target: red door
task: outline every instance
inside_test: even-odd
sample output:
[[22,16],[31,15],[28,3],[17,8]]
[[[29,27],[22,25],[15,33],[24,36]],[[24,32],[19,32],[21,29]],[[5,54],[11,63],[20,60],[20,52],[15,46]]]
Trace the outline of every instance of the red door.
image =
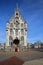
[[16,52],[18,52],[18,48],[16,46],[15,51]]

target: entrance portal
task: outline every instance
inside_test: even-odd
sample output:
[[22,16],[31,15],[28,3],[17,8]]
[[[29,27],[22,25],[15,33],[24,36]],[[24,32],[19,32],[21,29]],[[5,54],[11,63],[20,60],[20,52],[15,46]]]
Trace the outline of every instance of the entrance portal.
[[18,45],[20,40],[17,38],[13,40],[13,43],[16,45]]
[[16,46],[15,51],[16,52],[18,52],[18,48]]
[[20,40],[17,38],[13,40],[14,45],[15,43],[15,49],[14,47],[16,53],[17,52],[18,52],[19,47],[18,49],[18,47]]

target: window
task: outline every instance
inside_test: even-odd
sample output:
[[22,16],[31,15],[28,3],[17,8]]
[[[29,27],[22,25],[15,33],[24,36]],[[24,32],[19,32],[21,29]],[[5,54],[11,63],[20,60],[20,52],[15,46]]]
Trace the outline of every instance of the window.
[[13,32],[13,29],[10,29],[10,34],[14,33]]
[[10,27],[13,27],[13,24],[11,22]]
[[9,36],[9,44],[11,45],[13,41],[13,40],[12,36]]
[[21,27],[23,27],[23,23],[21,23]]
[[12,36],[9,36],[9,39],[10,41],[13,40]]
[[18,28],[18,24],[16,22],[16,28]]
[[22,35],[21,39],[21,43],[24,44],[24,37]]
[[15,32],[16,35],[18,35],[18,29],[16,29]]
[[25,40],[24,39],[23,35],[21,38],[21,41]]
[[24,31],[25,30],[21,29],[21,34],[24,35]]
[[18,15],[18,13],[15,14]]
[[18,24],[18,21],[15,22]]
[[16,27],[18,30],[19,26],[18,21],[16,21]]
[[16,17],[15,18],[19,19],[18,13],[16,13]]

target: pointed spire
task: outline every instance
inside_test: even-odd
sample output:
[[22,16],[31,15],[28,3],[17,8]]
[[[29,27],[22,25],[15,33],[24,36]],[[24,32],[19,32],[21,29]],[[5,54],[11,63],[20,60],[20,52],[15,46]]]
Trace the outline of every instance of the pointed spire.
[[16,5],[16,11],[20,10],[19,9],[18,6],[18,2]]
[[18,3],[16,3],[16,7],[18,10]]

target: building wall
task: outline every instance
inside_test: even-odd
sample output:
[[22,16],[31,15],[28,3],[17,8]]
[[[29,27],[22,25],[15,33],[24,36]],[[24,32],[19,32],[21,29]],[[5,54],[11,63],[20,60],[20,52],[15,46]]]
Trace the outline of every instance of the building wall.
[[[25,23],[25,22],[22,18],[19,13],[19,10],[16,8],[14,15],[10,18],[9,22],[7,22],[6,29],[6,46],[10,46],[11,45],[10,42],[14,42],[10,39],[14,39],[13,40],[17,37],[20,41],[19,45],[20,44],[23,46],[27,46],[27,23]],[[18,33],[17,34],[17,32],[18,32]]]

